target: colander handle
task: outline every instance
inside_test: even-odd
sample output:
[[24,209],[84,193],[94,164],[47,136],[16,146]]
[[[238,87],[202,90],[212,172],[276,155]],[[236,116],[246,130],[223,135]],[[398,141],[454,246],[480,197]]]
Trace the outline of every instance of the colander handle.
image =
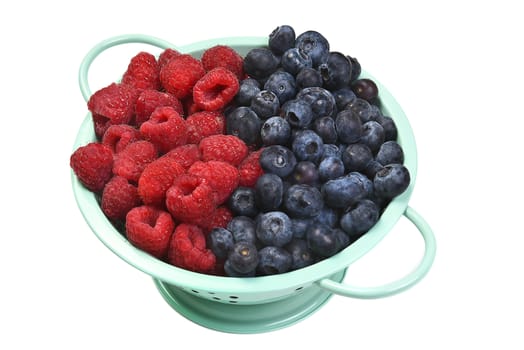
[[88,101],[91,95],[91,91],[88,82],[88,74],[90,66],[96,57],[106,50],[114,46],[131,43],[142,43],[151,45],[163,49],[171,48],[176,50],[176,46],[164,40],[151,36],[139,34],[125,34],[118,36],[112,37],[98,43],[86,54],[80,65],[78,79],[81,92],[86,102]]
[[404,277],[398,280],[385,285],[374,287],[358,287],[336,282],[327,278],[321,280],[317,282],[319,286],[336,294],[349,297],[365,299],[381,298],[393,295],[403,291],[411,287],[421,280],[428,272],[434,260],[436,251],[436,241],[433,232],[427,223],[415,210],[408,206],[404,214],[417,228],[422,235],[425,243],[425,250],[424,255],[418,266],[410,273]]

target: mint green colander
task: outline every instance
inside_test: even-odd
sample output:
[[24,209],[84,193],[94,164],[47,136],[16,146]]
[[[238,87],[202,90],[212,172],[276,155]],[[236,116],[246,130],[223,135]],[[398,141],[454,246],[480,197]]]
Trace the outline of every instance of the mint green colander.
[[[377,298],[389,296],[403,291],[420,281],[430,269],[436,253],[436,242],[431,229],[421,216],[407,205],[413,189],[417,172],[417,157],[415,141],[409,122],[401,108],[386,88],[373,78],[379,87],[381,108],[384,114],[392,117],[398,128],[398,140],[405,153],[405,166],[409,169],[412,180],[407,190],[391,202],[376,225],[358,240],[336,255],[306,268],[279,275],[248,278],[219,277],[191,272],[165,263],[134,247],[110,222],[103,213],[95,195],[84,187],[72,172],[72,186],[78,206],[87,223],[98,238],[113,252],[134,267],[152,276],[160,293],[170,306],[186,318],[205,327],[225,332],[238,333],[254,333],[270,331],[292,325],[310,315],[324,305],[333,294],[356,298]],[[346,268],[373,248],[394,226],[403,215],[417,227],[425,242],[425,252],[417,267],[403,278],[388,284],[376,287],[355,287],[344,282]],[[86,102],[92,94],[88,84],[88,73],[92,62],[99,54],[116,45],[131,43],[146,43],[162,49],[171,48],[200,57],[205,49],[218,44],[231,46],[243,56],[253,47],[267,46],[267,38],[255,37],[237,37],[208,40],[179,47],[161,39],[143,35],[122,35],[100,42],[89,51],[80,65],[79,76],[80,90]],[[81,125],[73,149],[96,140],[91,115],[88,114]],[[371,77],[368,73],[362,71],[362,76]]]

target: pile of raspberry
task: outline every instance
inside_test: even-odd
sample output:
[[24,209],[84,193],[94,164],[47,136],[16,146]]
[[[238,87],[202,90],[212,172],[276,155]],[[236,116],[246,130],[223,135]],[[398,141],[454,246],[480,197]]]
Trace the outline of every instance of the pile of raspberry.
[[221,265],[212,251],[207,246],[206,237],[213,228],[227,226],[233,215],[226,202],[235,189],[240,186],[252,187],[263,172],[259,163],[260,150],[251,149],[239,138],[233,135],[226,135],[224,110],[237,94],[240,80],[244,79],[243,58],[229,46],[217,45],[206,50],[200,59],[167,48],[157,57],[147,52],[141,52],[132,58],[120,82],[111,84],[95,92],[87,103],[92,119],[97,140],[77,148],[70,157],[70,166],[82,184],[97,195],[103,212],[116,227],[124,227],[127,239],[136,247],[170,264],[196,272],[212,274],[223,274]]

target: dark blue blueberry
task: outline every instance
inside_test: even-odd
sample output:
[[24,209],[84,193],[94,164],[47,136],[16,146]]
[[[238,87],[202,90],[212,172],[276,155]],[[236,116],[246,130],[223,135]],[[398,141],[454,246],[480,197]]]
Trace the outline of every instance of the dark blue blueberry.
[[283,198],[283,183],[281,178],[277,175],[269,173],[265,173],[258,178],[255,185],[256,201],[257,206],[261,211],[265,212],[277,210],[280,206],[282,202]]
[[378,122],[374,121],[367,121],[362,126],[362,134],[360,140],[361,143],[366,144],[370,148],[373,153],[376,153],[385,140],[385,132],[382,126]]
[[257,267],[257,271],[259,275],[271,275],[284,273],[290,271],[292,264],[292,256],[288,251],[281,247],[270,246],[266,246],[258,251],[259,258],[259,262]]
[[370,116],[370,120],[376,120],[376,121],[383,116],[381,109],[375,104],[370,104],[370,110],[371,108]]
[[310,124],[313,118],[313,113],[311,108],[309,104],[303,100],[299,99],[292,99],[284,103],[281,108],[280,115],[287,120],[290,125],[295,128],[307,128]]
[[325,63],[319,64],[318,69],[321,74],[323,81],[323,87],[329,90],[333,91],[347,86],[350,82],[351,74],[352,69],[350,60],[344,55],[338,52],[330,52]]
[[282,105],[287,101],[295,97],[296,91],[295,78],[289,73],[282,70],[278,70],[269,76],[267,80],[264,85],[264,90],[272,91],[277,97],[281,105]]
[[359,182],[360,184],[364,189],[365,194],[363,195],[366,197],[370,197],[373,193],[374,189],[373,185],[373,181],[363,173],[361,172],[354,171],[348,173],[348,176],[355,179],[355,181]]
[[229,261],[230,267],[235,271],[241,274],[248,274],[253,271],[255,271],[259,261],[259,257],[257,247],[253,244],[245,241],[241,241],[234,244],[228,255],[227,261]]
[[296,86],[298,90],[308,87],[322,87],[322,79],[321,75],[319,71],[313,68],[304,68],[298,72],[295,79],[296,83]]
[[315,259],[314,255],[311,250],[310,250],[306,240],[294,238],[293,240],[284,247],[291,255],[292,259],[291,270],[299,269],[310,265],[314,263]]
[[291,218],[292,224],[293,237],[296,238],[304,238],[308,227],[310,226],[313,220],[312,218]]
[[232,267],[229,259],[227,259],[224,263],[224,271],[226,276],[231,277],[243,277],[241,278],[248,277],[255,277],[256,275],[256,267],[254,271],[250,271],[246,273],[241,273],[237,271]]
[[319,165],[318,170],[320,179],[323,183],[329,180],[335,179],[344,175],[345,171],[345,167],[343,162],[341,158],[331,156],[332,157],[323,158]]
[[367,101],[363,99],[357,97],[356,99],[351,102],[347,105],[346,104],[346,109],[350,109],[351,110],[357,115],[358,115],[362,123],[372,120],[372,117],[375,115],[370,103]]
[[249,51],[246,55],[244,59],[243,64],[244,72],[251,77],[258,80],[265,79],[277,70],[280,62],[279,58],[268,48],[254,48]]
[[370,102],[374,101],[378,96],[379,91],[377,85],[373,80],[366,78],[363,78],[352,81],[351,86],[352,89],[355,93],[357,97],[364,99]]
[[335,121],[332,117],[326,116],[315,119],[313,125],[313,129],[322,139],[324,143],[332,144],[337,142],[338,136],[336,130]]
[[354,240],[364,233],[366,233],[369,229],[375,225],[379,218],[379,209],[375,203],[367,198],[359,202],[343,215],[340,220],[340,226],[347,234],[350,237]]
[[272,91],[262,90],[256,94],[251,101],[250,107],[261,119],[266,119],[277,114],[280,106],[280,103],[277,97]]
[[284,70],[289,73],[295,76],[298,74],[301,69],[306,68],[312,68],[312,61],[310,57],[305,53],[301,50],[297,48],[290,48],[282,55],[281,60],[281,65]]
[[339,215],[338,211],[332,208],[325,206],[324,206],[322,210],[319,213],[314,219],[314,222],[323,224],[333,228],[338,225],[339,219]]
[[346,171],[362,171],[365,169],[369,162],[373,160],[373,154],[370,148],[366,144],[360,143],[355,143],[353,144],[349,144],[345,149],[342,155],[342,160],[344,164]]
[[236,216],[231,219],[226,228],[232,233],[235,244],[236,243],[244,241],[255,244],[257,239],[256,236],[256,227],[255,220],[249,217],[245,216]]
[[319,172],[316,164],[310,161],[299,161],[296,166],[291,176],[293,183],[298,184],[307,184],[312,186],[317,185],[319,178]]
[[385,141],[380,147],[375,157],[375,160],[383,165],[394,163],[401,164],[404,162],[404,155],[402,147],[395,141]]
[[248,145],[258,145],[260,142],[260,129],[262,124],[262,120],[257,115],[251,108],[244,106],[236,108],[226,115],[226,130],[227,134],[233,135],[238,137]]
[[304,184],[295,184],[288,188],[284,195],[284,206],[286,209],[289,216],[295,218],[311,218],[317,216],[323,208],[323,201],[321,192],[315,187]]
[[361,73],[361,66],[359,62],[356,57],[348,56],[347,56],[350,61],[352,66],[351,77],[351,81],[353,81],[359,78]]
[[291,220],[287,214],[281,211],[271,211],[258,215],[256,222],[256,234],[259,241],[267,246],[272,246],[281,247],[290,242],[293,236]]
[[356,99],[356,96],[354,92],[348,87],[344,87],[342,88],[337,90],[332,93],[335,99],[338,110],[346,109],[346,107]]
[[368,189],[360,177],[355,175],[355,173],[352,173],[326,182],[322,185],[321,190],[325,203],[332,208],[339,208],[344,209],[362,199],[368,195]]
[[339,112],[335,119],[335,123],[338,137],[341,142],[349,144],[358,142],[362,134],[362,123],[358,115],[350,110],[345,109]]
[[322,160],[328,157],[342,158],[341,157],[342,153],[340,147],[335,144],[328,144],[324,143],[323,151],[321,159]]
[[383,165],[379,162],[373,159],[367,165],[362,171],[362,173],[366,175],[369,179],[373,179],[378,171],[380,171],[383,167]]
[[287,121],[283,118],[279,116],[274,116],[267,119],[262,125],[260,132],[262,143],[267,146],[268,145],[283,145],[287,144],[290,140],[291,134],[291,127]]
[[410,174],[408,169],[403,164],[389,164],[376,173],[373,181],[375,194],[380,197],[391,199],[401,194],[406,190],[410,183]]
[[296,47],[302,50],[311,57],[314,67],[326,62],[329,54],[330,48],[329,42],[323,35],[318,32],[314,31],[307,31],[297,36],[295,42],[295,47]]
[[296,97],[298,99],[303,99],[310,105],[313,112],[313,119],[314,119],[326,116],[330,116],[332,117],[336,115],[337,109],[335,99],[329,90],[325,89],[321,87],[307,87],[300,90],[299,91]]
[[258,209],[256,205],[255,197],[255,191],[253,188],[241,186],[235,189],[228,200],[228,206],[234,215],[254,217],[258,213]]
[[391,117],[380,115],[376,121],[380,123],[382,126],[384,130],[385,134],[385,141],[393,140],[397,140],[398,135],[398,131],[396,125],[394,121]]
[[218,259],[223,259],[227,258],[228,254],[235,244],[233,235],[230,231],[225,228],[213,228],[207,237],[207,245],[212,251]]
[[292,142],[292,149],[295,155],[298,160],[306,160],[314,162],[318,162],[323,153],[323,142],[318,134],[311,130],[301,130],[296,133],[294,138]]
[[306,233],[306,238],[308,246],[314,254],[325,258],[330,257],[337,253],[340,249],[339,241],[337,238],[337,233],[330,227],[326,225],[319,223],[313,223],[308,229]]
[[271,50],[278,56],[282,55],[285,51],[294,46],[296,37],[295,31],[292,26],[286,25],[281,25],[276,28],[270,33],[268,41],[268,45]]
[[235,102],[240,106],[249,106],[253,97],[260,92],[261,88],[260,83],[256,79],[250,78],[245,78],[240,83],[239,90],[235,98]]
[[272,173],[284,178],[291,174],[296,166],[297,160],[293,152],[288,148],[284,146],[278,145],[272,145],[264,148],[261,153],[259,161],[262,169],[268,173]]
[[337,227],[332,230],[335,232],[339,247],[339,251],[345,248],[351,244],[353,240],[342,229]]

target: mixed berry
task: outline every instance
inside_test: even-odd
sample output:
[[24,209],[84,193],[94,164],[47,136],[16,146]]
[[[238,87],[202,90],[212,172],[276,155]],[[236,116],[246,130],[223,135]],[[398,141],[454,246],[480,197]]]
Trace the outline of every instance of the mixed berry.
[[360,77],[361,67],[356,58],[331,50],[329,42],[320,32],[310,30],[297,35],[291,25],[278,26],[269,36],[267,47],[252,48],[243,58],[230,47],[222,45],[207,48],[200,59],[167,48],[157,57],[142,51],[132,58],[119,83],[112,83],[94,93],[88,102],[97,140],[77,148],[70,157],[70,165],[80,182],[97,196],[104,214],[134,246],[172,265],[200,273],[237,277],[248,277],[277,274],[303,268],[336,254],[354,242],[373,227],[391,200],[406,190],[410,182],[410,173],[404,165],[404,153],[397,139],[397,129],[393,119],[383,114],[378,105],[380,93],[374,80]]

